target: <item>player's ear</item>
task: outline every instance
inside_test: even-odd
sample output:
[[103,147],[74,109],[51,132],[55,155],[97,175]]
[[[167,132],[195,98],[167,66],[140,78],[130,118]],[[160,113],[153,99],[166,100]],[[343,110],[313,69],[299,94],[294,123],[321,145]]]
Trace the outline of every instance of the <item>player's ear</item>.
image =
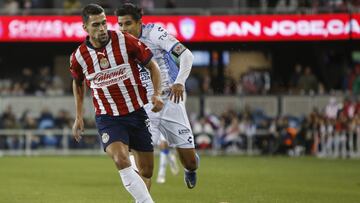
[[83,24],[82,26],[85,31],[87,32],[87,28],[86,24]]
[[141,19],[137,21],[134,21],[138,24],[136,25],[142,26],[142,20]]

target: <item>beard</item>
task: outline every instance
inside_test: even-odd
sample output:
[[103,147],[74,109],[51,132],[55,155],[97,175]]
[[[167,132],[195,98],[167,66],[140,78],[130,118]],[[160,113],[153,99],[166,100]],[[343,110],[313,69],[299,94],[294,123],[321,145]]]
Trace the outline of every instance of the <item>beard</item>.
[[108,41],[109,40],[109,36],[108,33],[104,33],[106,34],[100,35],[98,37],[98,41],[101,45],[105,45]]

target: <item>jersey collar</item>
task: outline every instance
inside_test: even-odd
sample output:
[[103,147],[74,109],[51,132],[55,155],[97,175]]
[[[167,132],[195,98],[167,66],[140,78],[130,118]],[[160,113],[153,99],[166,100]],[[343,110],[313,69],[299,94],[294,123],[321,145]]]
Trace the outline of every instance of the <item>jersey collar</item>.
[[92,49],[101,49],[105,47],[106,47],[106,46],[109,42],[111,38],[111,34],[110,30],[108,30],[108,34],[109,38],[107,42],[102,47],[96,48],[92,45],[89,39],[89,36],[87,36],[85,42],[86,46],[87,46]]

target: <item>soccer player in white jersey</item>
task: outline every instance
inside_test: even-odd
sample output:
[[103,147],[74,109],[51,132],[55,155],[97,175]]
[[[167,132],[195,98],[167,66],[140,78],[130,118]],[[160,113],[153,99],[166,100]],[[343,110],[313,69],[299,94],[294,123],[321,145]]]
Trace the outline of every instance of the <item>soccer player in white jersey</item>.
[[[188,188],[194,188],[196,184],[196,170],[198,167],[199,158],[195,151],[194,140],[188,117],[186,112],[184,98],[185,82],[190,73],[193,60],[193,56],[190,50],[188,49],[159,25],[151,24],[146,25],[142,23],[142,10],[132,4],[128,3],[117,9],[115,13],[118,18],[118,22],[120,31],[127,32],[133,35],[150,48],[160,68],[162,83],[162,98],[164,101],[164,108],[159,113],[155,114],[149,110],[152,104],[148,104],[145,106],[151,122],[151,129],[153,144],[157,143],[161,133],[166,139],[170,146],[176,148],[181,162],[184,167],[185,173],[184,179]],[[143,85],[145,82],[148,95],[151,95],[153,90],[151,83],[144,81],[149,81],[150,78],[144,71],[142,77]],[[176,64],[171,55],[175,56],[179,62],[179,68]]]

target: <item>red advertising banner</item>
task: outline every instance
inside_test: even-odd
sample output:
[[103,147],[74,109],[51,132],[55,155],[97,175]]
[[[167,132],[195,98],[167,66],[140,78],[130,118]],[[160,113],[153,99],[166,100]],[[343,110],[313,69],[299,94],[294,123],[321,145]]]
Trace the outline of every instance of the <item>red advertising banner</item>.
[[[360,39],[360,14],[325,14],[323,15],[272,15],[242,16],[238,15],[234,16],[145,16],[143,19],[144,23],[159,23],[172,34],[182,41],[199,42],[224,42],[259,41],[296,41],[319,40],[337,40]],[[0,16],[0,41],[15,42],[76,42],[81,41],[85,38],[86,34],[82,27],[81,16]],[[118,29],[116,17],[112,16],[108,16],[108,29]]]

